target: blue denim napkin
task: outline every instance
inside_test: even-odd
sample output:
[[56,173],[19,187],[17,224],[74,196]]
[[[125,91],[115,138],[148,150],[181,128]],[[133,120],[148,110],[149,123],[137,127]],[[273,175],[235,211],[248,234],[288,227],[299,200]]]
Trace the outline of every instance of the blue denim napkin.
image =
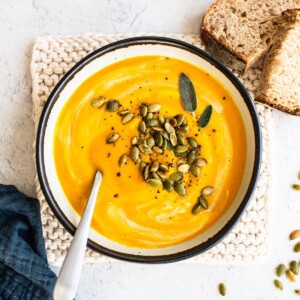
[[56,277],[49,267],[47,262],[41,224],[39,203],[36,199],[30,198],[21,193],[13,186],[0,185],[0,299],[22,300],[33,299],[52,299],[52,295]]

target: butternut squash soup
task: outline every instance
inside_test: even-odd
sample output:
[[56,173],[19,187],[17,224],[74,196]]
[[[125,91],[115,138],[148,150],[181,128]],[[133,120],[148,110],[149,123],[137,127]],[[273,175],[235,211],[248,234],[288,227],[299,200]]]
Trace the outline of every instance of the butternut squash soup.
[[126,246],[147,249],[171,246],[193,238],[206,230],[216,222],[230,206],[238,191],[244,174],[246,155],[246,139],[245,130],[241,115],[230,94],[218,80],[206,72],[191,64],[173,58],[157,56],[144,56],[123,60],[98,71],[90,77],[78,87],[64,106],[56,123],[54,139],[54,152],[56,169],[59,180],[69,202],[79,215],[83,212],[91,187],[96,170],[102,170],[103,178],[92,222],[93,229],[109,239]]

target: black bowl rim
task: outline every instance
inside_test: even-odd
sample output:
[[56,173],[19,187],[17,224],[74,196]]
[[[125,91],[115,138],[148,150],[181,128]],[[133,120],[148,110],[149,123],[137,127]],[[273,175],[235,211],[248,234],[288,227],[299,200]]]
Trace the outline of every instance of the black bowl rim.
[[180,48],[195,54],[207,61],[224,74],[231,82],[240,93],[249,111],[251,117],[255,138],[255,155],[254,166],[249,186],[242,202],[232,217],[220,231],[203,243],[194,247],[184,251],[166,255],[150,256],[121,253],[102,246],[88,239],[88,247],[97,252],[111,257],[132,262],[149,263],[165,263],[174,262],[192,257],[208,250],[221,241],[227,235],[237,222],[249,203],[255,189],[259,174],[261,157],[262,146],[261,131],[258,116],[253,102],[249,94],[245,88],[232,72],[215,59],[201,49],[188,43],[178,40],[170,38],[155,36],[142,36],[122,40],[109,44],[96,50],[88,55],[72,67],[57,84],[51,93],[42,112],[38,127],[36,145],[36,165],[39,181],[44,195],[50,207],[59,221],[70,234],[74,235],[76,229],[61,210],[53,196],[46,176],[43,153],[44,153],[44,137],[48,119],[52,108],[60,93],[77,72],[96,58],[115,50],[136,45],[151,44],[158,44],[171,46]]

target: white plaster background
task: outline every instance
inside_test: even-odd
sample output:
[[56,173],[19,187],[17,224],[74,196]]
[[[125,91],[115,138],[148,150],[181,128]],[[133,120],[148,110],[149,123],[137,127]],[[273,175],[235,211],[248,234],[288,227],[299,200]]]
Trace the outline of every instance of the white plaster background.
[[[31,79],[29,69],[32,45],[36,36],[51,35],[71,35],[89,32],[112,33],[143,32],[198,33],[203,12],[212,1],[208,0],[187,0],[183,1],[167,0],[154,1],[136,0],[127,1],[93,0],[86,1],[70,0],[34,1],[0,0],[0,31],[1,35],[0,50],[0,183],[14,184],[21,190],[30,195],[35,196],[32,143],[34,134],[34,127],[31,115],[32,108],[31,97]],[[291,183],[296,182],[297,174],[300,169],[300,118],[290,116],[274,111],[272,158],[272,196],[270,200],[271,228],[272,243],[269,256],[263,260],[249,266],[212,266],[182,263],[162,265],[146,265],[127,263],[119,261],[97,264],[85,264],[81,281],[76,299],[111,299],[115,300],[140,299],[179,299],[220,299],[217,290],[218,282],[225,281],[228,288],[227,299],[237,300],[282,299],[298,299],[292,291],[296,288],[300,289],[300,278],[293,284],[284,280],[285,292],[278,292],[272,285],[274,266],[280,262],[286,263],[293,258],[300,260],[300,256],[292,253],[292,245],[288,241],[288,233],[300,225],[300,194],[290,189]]]

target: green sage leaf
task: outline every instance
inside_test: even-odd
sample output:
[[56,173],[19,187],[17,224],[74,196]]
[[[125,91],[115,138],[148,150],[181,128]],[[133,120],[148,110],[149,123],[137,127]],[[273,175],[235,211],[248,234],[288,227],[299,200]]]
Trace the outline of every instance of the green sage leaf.
[[187,75],[183,73],[181,73],[179,79],[180,95],[182,104],[185,110],[192,113],[193,112],[197,109],[197,99],[193,83]]
[[199,126],[202,128],[206,127],[208,124],[210,120],[212,113],[212,106],[210,105],[208,105],[204,110],[200,117],[198,121]]

